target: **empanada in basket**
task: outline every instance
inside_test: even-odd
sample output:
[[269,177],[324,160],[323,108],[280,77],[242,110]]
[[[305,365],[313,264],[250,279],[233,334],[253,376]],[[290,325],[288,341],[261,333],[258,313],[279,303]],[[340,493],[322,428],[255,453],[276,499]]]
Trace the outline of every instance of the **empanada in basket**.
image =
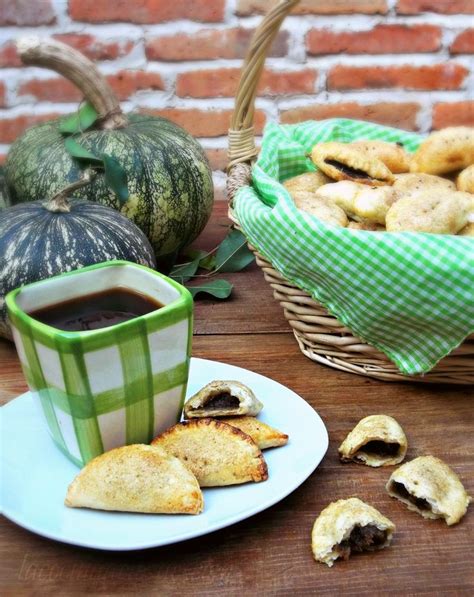
[[288,435],[272,427],[253,417],[243,416],[245,417],[230,417],[220,419],[221,421],[239,429],[251,437],[261,450],[269,448],[282,446],[288,443]]
[[474,194],[474,164],[469,166],[460,172],[456,180],[456,185],[458,190],[463,192],[467,192],[473,194]]
[[448,127],[430,134],[421,144],[412,157],[410,167],[411,172],[421,172],[433,174],[444,174],[454,172],[465,168],[474,163],[474,128],[462,126],[458,127]]
[[180,460],[161,448],[138,444],[113,449],[95,458],[86,465],[71,483],[68,489],[65,504],[70,507],[130,512],[155,513],[174,513],[199,514],[203,509],[203,497],[197,479]]
[[364,152],[347,144],[336,142],[328,142],[315,145],[311,153],[311,158],[314,164],[328,176],[335,181],[348,180],[374,186],[386,185],[393,183],[393,174],[389,169],[381,160],[367,156]]
[[395,175],[395,180],[392,186],[395,189],[404,197],[410,195],[412,195],[429,190],[435,190],[456,191],[456,185],[451,180],[430,174],[420,173],[405,173]]
[[387,415],[372,415],[362,419],[347,436],[339,447],[340,458],[342,462],[352,461],[374,467],[393,465],[402,462],[406,454],[407,448],[407,438],[402,428],[394,418]]
[[216,380],[207,384],[187,401],[184,406],[184,415],[186,419],[213,417],[243,415],[256,415],[262,410],[263,406],[249,387],[237,381],[225,380]]
[[406,504],[408,509],[417,512],[428,519],[444,518],[448,526],[458,523],[464,515],[471,500],[458,477],[448,465],[438,458],[431,456],[421,456],[404,464],[394,471],[386,486],[389,495],[396,498]]
[[380,140],[360,140],[351,143],[350,146],[362,151],[370,158],[375,158],[383,162],[393,174],[409,172],[410,168],[410,155],[404,149],[404,148],[396,143],[392,143]]
[[152,445],[158,445],[183,462],[192,472],[196,477],[201,487],[233,485],[252,481],[256,482],[265,481],[268,477],[267,467],[261,451],[251,437],[234,427],[215,419],[206,418],[191,420],[179,423],[158,436],[152,441]]
[[320,514],[314,524],[312,531],[312,550],[315,559],[331,567],[338,558],[348,559],[352,552],[372,551],[382,549],[390,544],[395,525],[378,511],[358,498],[353,497],[348,499],[342,499],[328,505]]
[[313,193],[321,186],[332,181],[322,171],[318,171],[316,172],[307,172],[288,179],[283,184],[290,194],[301,191]]

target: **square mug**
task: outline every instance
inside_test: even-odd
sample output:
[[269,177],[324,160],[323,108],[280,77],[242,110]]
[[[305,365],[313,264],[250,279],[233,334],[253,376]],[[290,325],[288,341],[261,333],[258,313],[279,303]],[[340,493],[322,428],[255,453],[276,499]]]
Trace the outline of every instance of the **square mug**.
[[[155,435],[179,421],[187,387],[192,336],[193,300],[188,290],[173,280],[149,268],[125,261],[112,261],[83,268],[18,288],[7,295],[6,302],[16,347],[29,388],[40,405],[52,438],[61,451],[77,465],[82,466],[96,456],[115,447],[136,443],[149,443]],[[96,330],[72,332],[54,328],[31,317],[30,312],[80,297],[109,290],[117,287],[138,292],[160,302],[163,307],[132,319]]]

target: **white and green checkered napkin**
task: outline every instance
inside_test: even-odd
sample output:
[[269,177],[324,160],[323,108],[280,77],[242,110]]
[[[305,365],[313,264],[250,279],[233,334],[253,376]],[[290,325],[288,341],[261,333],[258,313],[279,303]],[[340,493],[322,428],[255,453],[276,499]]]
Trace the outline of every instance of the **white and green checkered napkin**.
[[412,233],[377,233],[327,226],[313,216],[296,209],[290,196],[280,181],[315,168],[306,155],[318,141],[334,141],[348,142],[358,139],[378,139],[402,143],[408,151],[415,151],[422,139],[419,135],[370,123],[345,119],[333,119],[319,122],[310,121],[295,125],[267,124],[259,158],[253,169],[253,186],[240,189],[235,198],[234,209],[240,224],[250,242],[292,283],[305,290],[362,339],[385,353],[404,374],[425,373],[474,331],[474,240],[469,237]]

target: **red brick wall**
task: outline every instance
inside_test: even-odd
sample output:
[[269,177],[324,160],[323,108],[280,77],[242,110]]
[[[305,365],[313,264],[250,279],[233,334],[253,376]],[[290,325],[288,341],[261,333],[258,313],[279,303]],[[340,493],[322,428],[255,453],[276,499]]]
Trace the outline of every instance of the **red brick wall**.
[[[5,155],[12,140],[33,122],[74,110],[81,96],[71,84],[46,70],[21,67],[12,41],[21,34],[52,35],[76,47],[96,61],[127,108],[161,114],[175,121],[202,140],[214,168],[217,186],[222,188],[226,155],[226,135],[242,61],[254,29],[273,0],[1,0],[0,5],[0,156]],[[259,134],[266,120],[293,122],[309,118],[325,118],[338,115],[371,120],[422,132],[454,124],[474,124],[474,79],[472,73],[474,46],[474,0],[302,0],[285,23],[272,49],[260,87],[255,126]]]

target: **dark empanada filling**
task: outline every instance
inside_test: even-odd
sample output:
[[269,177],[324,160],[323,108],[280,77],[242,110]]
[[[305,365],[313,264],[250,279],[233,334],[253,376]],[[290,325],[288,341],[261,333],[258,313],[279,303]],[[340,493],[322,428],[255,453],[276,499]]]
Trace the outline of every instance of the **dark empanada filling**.
[[353,529],[348,539],[341,542],[338,546],[338,552],[343,559],[348,559],[351,551],[360,552],[373,549],[379,547],[385,543],[387,535],[385,530],[381,530],[374,525],[370,525],[362,526],[356,525]]
[[326,159],[325,163],[332,166],[336,168],[343,173],[353,178],[357,178],[370,180],[371,178],[368,173],[362,170],[353,168],[347,165],[336,160],[330,159]]
[[406,499],[415,505],[421,510],[430,510],[431,508],[430,504],[425,499],[417,497],[413,495],[406,489],[405,485],[399,482],[392,481],[391,486],[391,490],[395,493],[402,498]]
[[392,457],[397,455],[400,448],[400,444],[396,442],[394,443],[385,442],[381,440],[372,440],[361,446],[359,450],[367,454],[386,457]]
[[204,405],[204,409],[212,409],[233,408],[237,408],[240,406],[240,402],[238,398],[232,395],[228,392],[223,392],[214,396]]

